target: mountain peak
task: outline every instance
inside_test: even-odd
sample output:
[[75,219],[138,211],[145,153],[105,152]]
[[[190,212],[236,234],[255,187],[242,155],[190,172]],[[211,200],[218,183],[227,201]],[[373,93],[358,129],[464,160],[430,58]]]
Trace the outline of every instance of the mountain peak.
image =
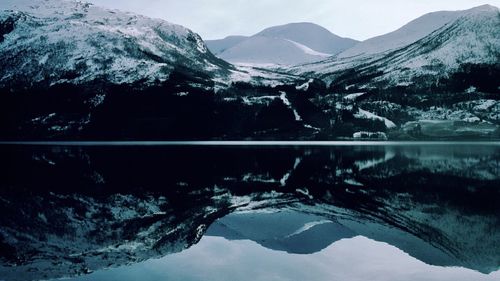
[[308,22],[297,22],[267,28],[260,32],[250,37],[230,37],[220,40],[212,40],[206,41],[211,51],[222,58],[235,63],[249,63],[290,65],[311,62],[321,60],[329,56],[337,54],[355,45],[357,41],[347,38],[343,38],[332,33],[327,29],[314,23]]
[[317,24],[310,22],[292,22],[294,23],[290,23],[271,27],[267,28],[257,34],[260,35],[265,34],[271,32],[278,32],[276,31],[282,32],[283,30],[294,29],[300,29],[304,28],[311,29],[316,29],[320,30],[325,31],[332,34],[329,30]]
[[487,4],[479,6],[470,9],[466,11],[494,11],[498,12],[499,10],[499,8],[495,6]]

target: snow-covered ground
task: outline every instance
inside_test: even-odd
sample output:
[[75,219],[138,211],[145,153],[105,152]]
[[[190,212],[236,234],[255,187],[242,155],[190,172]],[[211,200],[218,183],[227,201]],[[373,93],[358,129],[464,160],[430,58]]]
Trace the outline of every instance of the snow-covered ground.
[[358,112],[358,113],[355,114],[354,117],[362,119],[367,119],[380,121],[384,122],[385,126],[389,129],[393,129],[397,127],[395,123],[388,119],[387,118],[378,116],[370,112],[364,110],[360,108]]
[[297,111],[292,105],[290,101],[288,100],[286,92],[281,92],[280,98],[283,102],[289,109],[293,110],[293,111],[295,118],[296,121],[302,121],[302,118]]

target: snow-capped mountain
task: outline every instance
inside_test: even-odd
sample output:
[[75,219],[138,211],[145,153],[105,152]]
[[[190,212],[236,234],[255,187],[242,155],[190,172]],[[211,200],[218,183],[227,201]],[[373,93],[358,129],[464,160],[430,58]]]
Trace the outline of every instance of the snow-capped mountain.
[[[397,49],[345,58],[333,57],[321,62],[298,66],[290,69],[293,73],[323,80],[333,94],[318,100],[316,104],[328,111],[344,112],[341,122],[347,123],[351,120],[384,120],[386,129],[380,127],[354,133],[354,138],[387,138],[381,132],[387,132],[389,123],[393,129],[400,128],[398,136],[416,138],[467,138],[473,135],[482,136],[498,134],[499,130],[496,107],[498,99],[496,94],[500,88],[500,82],[497,78],[500,74],[500,18],[498,8],[487,5],[456,13],[458,17],[414,43]],[[491,116],[484,113],[492,109]],[[350,117],[345,119],[346,111]],[[479,108],[490,108],[485,111]]]
[[[200,36],[186,28],[160,20],[114,10],[104,9],[84,2],[57,0],[9,0],[0,2],[0,125],[2,138],[9,138],[14,135],[35,138],[46,136],[74,136],[88,130],[93,131],[92,137],[101,139],[117,128],[121,131],[120,135],[143,131],[151,138],[170,138],[163,133],[179,138],[192,138],[200,132],[213,134],[218,113],[223,109],[218,106],[223,98],[214,94],[235,84],[268,87],[292,83],[297,79],[292,75],[244,67],[237,68],[214,56],[207,48]],[[179,134],[179,130],[186,132],[190,136]],[[115,139],[122,137],[111,133]]]
[[237,37],[236,40],[224,40],[226,49],[222,51],[216,46],[222,41],[207,41],[208,46],[214,46],[213,51],[221,58],[234,63],[274,64],[291,65],[322,60],[328,57],[339,53],[355,45],[358,42],[352,39],[339,37],[322,27],[311,23],[294,23],[286,25],[271,27],[260,32],[251,37],[245,38]]
[[[435,26],[436,21],[432,20],[436,17],[448,22],[428,35],[405,47],[403,42],[410,42],[419,37],[412,35],[410,40],[405,36],[396,36],[400,34],[408,34],[400,31],[389,35],[384,39],[390,40],[383,46],[381,45],[364,52],[367,54],[349,58],[345,58],[345,53],[340,57],[332,58],[319,63],[297,67],[298,71],[311,73],[315,76],[320,76],[330,83],[341,84],[345,82],[357,88],[400,86],[407,86],[411,85],[427,87],[432,84],[439,85],[441,79],[443,84],[456,73],[466,71],[467,66],[490,67],[498,70],[500,62],[500,20],[498,8],[487,5],[460,12],[432,14],[416,21],[417,23],[430,17],[431,26]],[[401,48],[386,52],[396,46],[404,45]],[[401,30],[417,28],[411,25]],[[430,31],[429,29],[423,28],[421,33]],[[373,42],[381,42],[379,38]]]
[[266,29],[255,35],[267,37],[287,39],[306,46],[318,52],[335,55],[354,46],[358,41],[351,39],[338,36],[321,26],[311,23],[291,23],[286,25],[271,27]]
[[398,49],[411,44],[421,39],[447,24],[455,20],[463,15],[463,11],[441,11],[439,12],[429,13],[412,21],[395,31],[390,33],[379,36],[360,42],[353,47],[346,50],[336,57],[343,58],[361,55],[368,55],[381,53],[392,50]]
[[186,28],[160,20],[134,14],[100,8],[88,3],[58,0],[9,0],[1,2],[0,22],[3,27],[1,36],[3,40],[0,44],[0,86],[23,84],[24,88],[37,83],[56,84],[67,82],[81,84],[97,80],[102,80],[115,84],[129,84],[136,83],[149,84],[168,80],[170,75],[177,70],[195,73],[203,73],[209,76],[219,76],[226,71],[227,64],[213,56],[208,50],[200,36]]

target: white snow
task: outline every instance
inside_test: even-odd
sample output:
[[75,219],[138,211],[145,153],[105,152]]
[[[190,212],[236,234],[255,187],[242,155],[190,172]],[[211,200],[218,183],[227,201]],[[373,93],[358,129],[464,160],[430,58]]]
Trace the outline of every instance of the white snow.
[[295,118],[296,121],[302,121],[302,119],[298,112],[296,110],[292,105],[290,101],[288,100],[287,95],[285,92],[281,91],[280,93],[281,93],[280,97],[283,102],[289,109],[293,110],[293,111]]
[[312,200],[313,199],[315,198],[312,196],[307,188],[302,188],[304,189],[296,189],[296,192],[305,196]]
[[314,79],[309,79],[307,82],[301,85],[296,86],[296,89],[300,91],[308,91],[309,87],[312,82],[314,82]]
[[459,18],[463,13],[463,11],[452,12],[448,12],[437,12],[428,14],[410,22],[408,24],[393,32],[366,40],[345,51],[338,56],[340,58],[344,58],[362,55],[367,55],[381,53],[407,46],[421,39],[447,24]]
[[242,179],[243,182],[250,182],[269,183],[275,183],[278,181],[268,176],[270,175],[256,175],[251,173],[247,173],[249,174],[244,175]]
[[395,152],[391,150],[386,150],[385,156],[383,158],[375,159],[363,160],[359,160],[355,162],[355,166],[357,166],[360,172],[361,171],[374,167],[378,165],[386,162],[392,159],[396,156]]
[[316,221],[307,223],[302,227],[291,234],[287,235],[286,238],[287,238],[298,235],[307,231],[312,228],[316,226],[325,224],[332,223],[330,220],[318,220],[320,221]]
[[321,129],[313,126],[309,124],[304,124],[303,126],[306,128],[315,130],[316,131],[321,131]]
[[243,101],[244,104],[248,105],[263,104],[267,105],[271,104],[271,102],[280,97],[276,96],[260,96],[258,97],[242,97]]
[[474,110],[483,111],[488,110],[492,107],[496,105],[498,102],[494,100],[482,100],[480,104],[474,107]]
[[230,85],[236,82],[242,82],[249,83],[255,85],[262,85],[270,87],[274,87],[288,83],[292,83],[296,81],[296,76],[275,72],[274,69],[278,66],[274,65],[268,65],[264,67],[261,67],[255,64],[250,64],[239,64],[235,65],[237,70],[231,70],[229,81],[223,80],[214,80],[217,82],[222,84],[226,86]]
[[215,45],[215,50],[218,56],[232,63],[254,63],[265,64],[294,65],[322,60],[353,46],[357,42],[351,39],[338,37],[322,27],[311,23],[294,23],[286,25],[270,27],[250,37],[234,37],[224,40],[210,41],[216,45],[224,45],[228,46],[222,50]]
[[285,187],[289,178],[290,177],[292,172],[299,166],[302,160],[302,158],[298,157],[295,160],[293,168],[289,171],[281,178],[280,183],[282,187]]
[[490,65],[498,63],[498,54],[495,50],[500,49],[500,23],[498,8],[490,6],[481,6],[470,10],[454,12],[441,12],[430,14],[418,19],[396,32],[366,41],[339,55],[320,62],[312,63],[289,68],[290,72],[298,75],[311,74],[322,76],[327,84],[335,82],[335,75],[350,69],[366,70],[381,73],[379,76],[364,84],[357,85],[358,88],[373,87],[373,83],[380,83],[389,86],[418,84],[416,77],[432,76],[446,79],[465,64],[485,64]]
[[46,64],[49,58],[49,54],[47,54],[45,55],[39,59],[39,64],[42,65]]
[[397,127],[395,123],[388,119],[387,118],[378,116],[370,112],[364,110],[360,108],[358,112],[358,113],[355,114],[354,117],[362,119],[366,119],[382,121],[388,129],[392,129]]
[[345,183],[349,185],[356,186],[364,186],[363,184],[359,182],[354,179],[348,179],[344,180],[344,184]]
[[322,53],[314,50],[304,45],[294,41],[293,40],[285,39],[286,40],[290,42],[296,46],[306,54],[314,56],[324,57],[324,58],[332,56],[331,54]]
[[358,98],[366,94],[367,93],[364,92],[360,93],[356,93],[350,94],[344,97],[344,100],[353,101],[354,101]]
[[280,183],[282,187],[285,187],[288,180],[291,175],[291,173],[289,172],[285,174],[280,181]]
[[383,132],[357,132],[353,134],[353,138],[356,139],[376,139],[381,140],[379,139],[386,140],[388,139],[386,134]]

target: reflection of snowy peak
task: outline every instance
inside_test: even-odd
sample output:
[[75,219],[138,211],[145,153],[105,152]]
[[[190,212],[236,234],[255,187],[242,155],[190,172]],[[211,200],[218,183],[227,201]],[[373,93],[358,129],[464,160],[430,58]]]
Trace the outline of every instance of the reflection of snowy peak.
[[340,224],[334,222],[321,217],[291,210],[284,210],[280,211],[274,211],[233,213],[213,223],[207,231],[206,235],[211,236],[218,236],[236,240],[252,240],[266,247],[274,250],[297,254],[311,254],[322,250],[338,240],[354,237],[354,233]]
[[51,84],[70,81],[80,83],[100,79],[119,84],[125,83],[163,81],[168,79],[170,74],[176,69],[195,69],[196,71],[216,73],[222,69],[222,63],[210,54],[200,37],[186,28],[163,21],[123,12],[99,8],[87,3],[57,0],[37,1],[8,1],[0,4],[1,11],[0,18],[3,40],[0,44],[0,84],[23,83],[30,84],[48,80]]
[[1,159],[15,159],[0,180],[0,212],[10,215],[0,217],[0,278],[7,280],[33,280],[68,277],[106,268],[130,264],[181,251],[197,243],[203,235],[221,236],[230,239],[249,239],[271,249],[300,254],[308,254],[319,251],[339,240],[359,235],[388,243],[429,264],[444,266],[461,266],[488,273],[499,269],[498,201],[500,176],[497,171],[500,149],[495,146],[440,146],[388,146],[366,147],[285,148],[272,150],[257,148],[238,149],[165,147],[151,148],[54,147],[22,148],[3,147],[0,151]]
[[[285,25],[272,27],[264,30],[249,38],[234,37],[221,40],[207,41],[208,46],[212,46],[210,49],[220,57],[231,62],[241,63],[275,64],[290,65],[318,61],[339,53],[353,46],[357,42],[354,40],[340,37],[332,33],[323,27],[310,23],[294,23]],[[218,48],[222,44],[226,49]]]

